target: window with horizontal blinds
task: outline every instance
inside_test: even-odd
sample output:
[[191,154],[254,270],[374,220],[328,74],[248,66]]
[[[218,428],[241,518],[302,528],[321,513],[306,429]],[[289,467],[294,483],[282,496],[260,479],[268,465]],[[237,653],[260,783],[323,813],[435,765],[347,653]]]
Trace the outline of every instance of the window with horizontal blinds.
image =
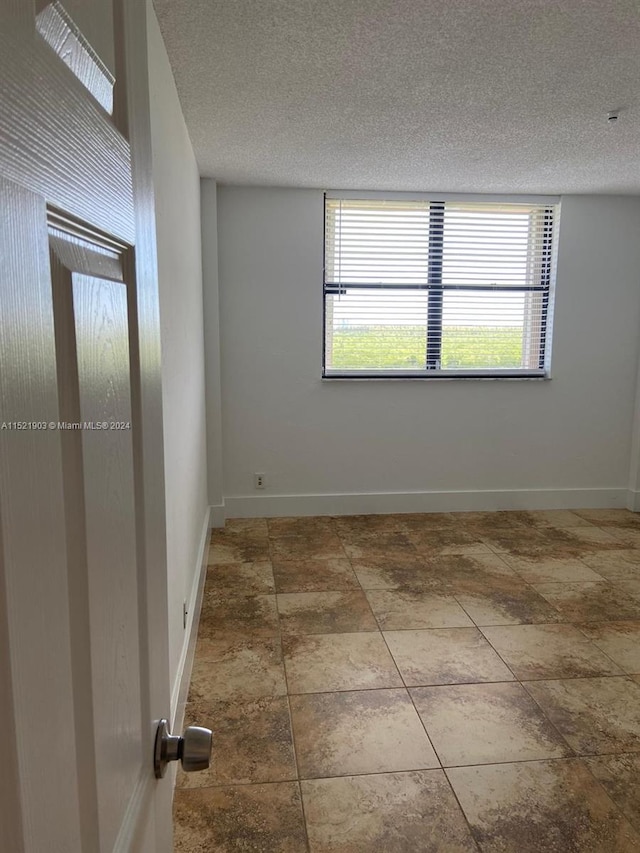
[[555,203],[491,203],[390,199],[353,199],[325,197],[324,321],[325,325],[324,376],[423,376],[428,377],[471,376],[544,376],[548,368]]

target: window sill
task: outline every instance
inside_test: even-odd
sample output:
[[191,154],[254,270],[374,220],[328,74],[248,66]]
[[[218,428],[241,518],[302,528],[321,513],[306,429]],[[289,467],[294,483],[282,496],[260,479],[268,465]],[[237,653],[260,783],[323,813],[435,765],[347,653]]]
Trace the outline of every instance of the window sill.
[[419,376],[359,376],[347,375],[325,376],[320,377],[322,382],[332,383],[349,382],[439,382],[493,382],[497,381],[518,382],[531,382],[550,381],[553,377],[546,375],[522,376],[485,376],[441,376],[437,377]]

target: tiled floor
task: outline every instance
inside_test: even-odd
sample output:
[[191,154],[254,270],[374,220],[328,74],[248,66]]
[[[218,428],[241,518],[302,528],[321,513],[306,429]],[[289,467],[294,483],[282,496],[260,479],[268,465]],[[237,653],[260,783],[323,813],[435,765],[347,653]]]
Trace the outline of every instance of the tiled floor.
[[479,850],[488,853],[640,853],[640,516],[621,510],[578,510],[254,520],[234,520],[213,534],[187,719],[214,729],[214,762],[207,773],[179,774],[175,800],[175,848],[180,853],[245,853],[454,853]]

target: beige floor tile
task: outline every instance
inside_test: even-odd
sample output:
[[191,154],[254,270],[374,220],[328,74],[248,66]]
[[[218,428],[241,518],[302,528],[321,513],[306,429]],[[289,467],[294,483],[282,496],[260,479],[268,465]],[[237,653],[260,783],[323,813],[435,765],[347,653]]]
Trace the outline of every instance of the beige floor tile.
[[640,565],[640,549],[633,547],[635,548],[626,548],[611,550],[613,549],[606,549],[603,551],[594,551],[590,556],[594,559],[598,559],[604,554],[610,553],[612,556],[621,557],[625,560],[635,565]]
[[425,591],[404,589],[406,590],[367,590],[367,598],[382,630],[393,630],[474,626],[472,621],[452,596],[443,596]]
[[405,550],[400,553],[381,555],[365,558],[353,558],[352,563],[353,569],[360,583],[364,589],[393,589],[406,587],[413,588],[425,588],[433,584],[432,575],[426,573],[424,560],[413,549],[409,551]]
[[482,511],[473,511],[461,513],[456,513],[455,516],[466,528],[483,528],[489,530],[502,529],[500,530],[518,528],[519,529],[530,526],[527,520],[523,520],[522,512],[505,510],[492,512]]
[[405,690],[393,689],[299,695],[291,697],[291,710],[300,778],[313,778],[435,768],[440,766],[414,706]]
[[200,639],[216,639],[237,636],[244,638],[278,636],[279,626],[275,595],[261,595],[245,596],[220,594],[208,586],[204,593],[198,635]]
[[345,558],[345,551],[339,538],[331,529],[327,529],[312,533],[297,535],[278,535],[269,539],[271,560],[276,561],[341,558]]
[[459,807],[441,769],[412,772],[303,781],[301,785],[311,853],[415,853],[472,853],[477,850]]
[[504,555],[505,562],[524,580],[529,583],[560,582],[596,582],[604,580],[603,576],[585,564],[582,560],[574,559],[557,559],[547,558],[543,556],[526,558],[509,555]]
[[636,601],[640,601],[640,578],[633,579],[616,581],[612,583],[622,592],[628,595]]
[[575,514],[584,519],[599,527],[621,527],[640,528],[640,515],[625,509],[582,509],[574,510]]
[[628,527],[607,527],[603,529],[617,540],[617,541],[623,548],[640,550],[640,529]]
[[279,783],[184,790],[176,790],[174,800],[174,840],[176,853],[244,853],[251,851],[264,853],[307,853],[306,835],[299,786],[295,781]]
[[420,554],[430,557],[442,555],[475,554],[492,553],[490,548],[477,537],[467,531],[461,526],[448,529],[411,531],[408,536]]
[[280,639],[276,637],[261,639],[245,639],[239,637],[214,640],[198,640],[191,681],[190,699],[199,696],[223,699],[262,696],[284,696],[287,691]]
[[478,528],[474,528],[474,532],[496,553],[512,554],[516,556],[533,556],[544,551],[547,541],[542,529],[522,526],[514,527],[495,528],[487,524]]
[[264,538],[268,536],[267,518],[235,518],[226,520],[223,528],[214,528],[212,532],[212,540],[221,533],[228,535],[235,534],[251,534],[255,536],[260,536]]
[[498,530],[483,534],[482,539],[498,553],[505,553],[515,557],[534,558],[544,558],[558,560],[579,559],[591,553],[604,550],[619,549],[624,546],[613,535],[599,528],[592,527],[554,528],[541,528]]
[[213,760],[207,770],[188,774],[179,769],[176,783],[178,788],[208,787],[214,785],[223,785],[296,780],[297,773],[293,747],[288,701],[286,697],[215,701],[208,697],[199,696],[186,707],[185,725],[199,725],[212,729],[215,733]]
[[332,518],[328,516],[311,516],[309,517],[287,517],[271,518],[267,519],[267,524],[269,536],[274,539],[283,536],[292,536],[323,535],[327,533],[334,534],[334,523]]
[[461,526],[460,518],[460,514],[452,513],[423,513],[421,514],[405,514],[397,516],[403,523],[405,531],[409,533],[430,530],[442,530],[458,528]]
[[406,685],[413,686],[510,681],[514,680],[513,674],[484,638],[478,629],[474,627],[428,630],[385,631],[384,637]]
[[340,528],[339,522],[335,522],[339,537],[347,549],[350,547],[361,546],[366,549],[383,552],[401,548],[412,548],[412,543],[404,529],[399,525],[388,528],[383,527],[379,522],[375,524],[372,519],[367,526],[346,528]]
[[562,620],[561,614],[532,587],[520,579],[503,578],[484,583],[479,579],[460,588],[455,597],[475,623],[480,626],[546,623],[558,622]]
[[565,534],[570,535],[571,539],[576,541],[585,547],[585,552],[597,550],[602,546],[602,550],[613,549],[620,549],[620,543],[617,537],[615,528],[607,528],[592,526],[593,527],[574,528],[564,531]]
[[440,760],[444,766],[481,764],[563,757],[570,753],[565,743],[520,684],[471,684],[441,687],[429,687],[411,688],[410,693]]
[[345,552],[351,560],[365,560],[378,557],[387,558],[400,558],[417,554],[415,547],[404,534],[394,534],[381,537],[372,537],[368,539],[360,539],[356,541],[343,540]]
[[640,619],[640,604],[624,591],[607,582],[586,583],[550,583],[534,585],[534,589],[562,615],[563,621],[574,622],[630,620]]
[[640,685],[625,677],[607,677],[566,680],[534,681],[524,683],[527,690],[577,754],[582,755],[640,751]]
[[582,561],[603,577],[611,581],[640,579],[640,551],[623,549],[595,553],[585,556]]
[[209,565],[216,565],[229,563],[260,562],[269,560],[269,547],[266,522],[262,519],[239,519],[227,521],[224,528],[215,528],[211,534],[208,561]]
[[629,853],[640,850],[640,838],[592,776],[582,762],[574,759],[563,761],[539,761],[450,769],[446,772],[483,853]]
[[349,560],[344,558],[313,559],[289,561],[279,560],[273,562],[273,571],[277,593],[283,593],[325,591],[334,591],[350,589],[360,589],[360,584],[352,568]]
[[522,522],[533,527],[540,527],[544,528],[549,527],[562,529],[567,528],[591,526],[591,522],[582,518],[574,512],[570,510],[536,510],[534,511],[519,511],[515,513]]
[[282,633],[297,634],[351,633],[377,630],[377,624],[364,592],[360,591],[320,592],[278,594],[277,601]]
[[209,591],[240,595],[251,594],[267,594],[275,592],[275,586],[272,568],[270,561],[255,563],[226,563],[207,568],[206,586]]
[[339,535],[347,539],[361,535],[385,533],[407,533],[407,524],[410,516],[402,514],[376,514],[374,515],[365,515],[343,516],[334,517],[335,528]]
[[606,623],[589,623],[578,626],[590,640],[627,673],[640,673],[640,622],[630,622],[621,621]]
[[489,591],[505,582],[512,581],[522,585],[523,583],[516,573],[508,566],[501,556],[494,554],[475,554],[473,555],[443,555],[436,557],[423,559],[422,585],[435,591],[456,595],[460,592]]
[[585,763],[613,801],[629,820],[636,830],[640,830],[640,754],[628,754],[599,756],[583,759]]
[[229,533],[222,531],[217,534],[214,532],[208,555],[208,566],[216,566],[231,563],[259,562],[270,561],[269,540],[264,536],[252,532],[242,533]]
[[510,667],[519,680],[615,675],[623,674],[619,667],[585,637],[579,629],[571,625],[545,625],[525,625],[486,627],[481,630],[491,644]]
[[359,633],[287,636],[283,640],[283,647],[287,680],[290,693],[330,692],[344,690],[403,687],[402,681],[381,634],[377,632]]
[[374,531],[380,529],[384,529],[389,531],[402,530],[402,521],[405,517],[401,514],[352,514],[350,515],[338,515],[332,517],[336,529],[340,534],[344,533],[347,534],[353,531],[360,532]]

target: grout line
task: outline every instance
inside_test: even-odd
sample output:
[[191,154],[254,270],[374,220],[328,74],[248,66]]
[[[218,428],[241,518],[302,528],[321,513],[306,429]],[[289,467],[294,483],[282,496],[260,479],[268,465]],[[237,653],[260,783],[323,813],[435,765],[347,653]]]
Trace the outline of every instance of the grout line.
[[410,685],[406,684],[400,675],[403,683],[400,685],[369,687],[353,687],[340,689],[322,690],[316,690],[305,692],[292,692],[290,696],[299,696],[322,695],[330,693],[374,692],[381,690],[407,690],[429,688],[445,688],[475,684],[487,685],[496,684],[514,684],[514,680],[504,681],[478,682],[450,683],[442,684],[430,684]]
[[445,773],[450,770],[518,764],[534,764],[544,762],[562,763],[579,761],[588,766],[586,759],[615,758],[626,756],[640,757],[640,749],[635,751],[596,753],[577,753],[570,755],[486,762],[471,764],[462,764],[431,767],[417,767],[406,769],[385,770],[366,773],[350,773],[319,776],[276,780],[241,782],[229,782],[192,787],[176,788],[176,791],[185,792],[229,788],[247,787],[270,785],[278,785],[355,777],[382,776],[420,772],[426,772]]
[[[522,687],[533,701],[540,711],[543,717],[547,720],[549,724],[567,746],[573,755],[573,757],[577,755],[576,750],[572,747],[567,738],[562,732],[547,712],[526,687],[527,682],[519,682]],[[555,679],[561,681],[564,679]]]
[[429,772],[442,773],[445,768],[440,766],[422,767],[414,767],[402,769],[374,771],[375,772],[353,772],[341,774],[334,774],[319,776],[307,777],[300,780],[307,782],[347,778],[353,778],[373,776],[386,776],[400,774],[407,774],[419,772]]
[[[300,781],[300,771],[298,759],[291,706],[288,675],[285,661],[284,650],[282,646],[283,636],[280,610],[278,604],[278,594],[275,595],[276,613],[278,619],[279,635],[286,692],[286,699],[289,721],[289,728],[293,755],[293,759],[296,776],[295,783],[297,787],[300,800],[300,806],[302,815],[306,849],[309,852],[310,848],[304,802]],[[269,555],[273,565],[273,555],[271,549],[271,538],[269,538]]]
[[456,603],[466,615],[472,622],[477,631],[481,629],[477,622],[473,618],[469,612],[460,601],[457,596],[459,594],[452,593],[452,597]]
[[524,685],[529,683],[534,684],[539,683],[543,681],[552,682],[583,681],[592,681],[596,679],[619,679],[624,678],[633,680],[632,677],[636,673],[627,673],[623,671],[619,673],[611,675],[598,675],[576,676],[563,677],[555,676],[536,679],[528,679],[520,680],[520,683]]
[[293,777],[288,779],[260,781],[249,781],[227,782],[220,784],[213,784],[198,786],[175,788],[175,792],[194,792],[206,790],[218,790],[228,788],[247,788],[259,786],[274,785],[281,785],[298,784],[299,780]]
[[297,696],[320,695],[330,693],[368,692],[380,690],[406,689],[410,690],[421,689],[461,687],[479,685],[487,686],[500,684],[515,685],[537,684],[550,681],[564,682],[571,681],[591,681],[595,679],[626,679],[637,684],[632,677],[638,673],[629,673],[623,672],[611,675],[574,676],[570,677],[546,677],[535,679],[526,679],[522,680],[515,677],[508,680],[502,679],[482,680],[458,682],[408,684],[403,680],[403,686],[367,687],[354,687],[339,689],[304,691],[293,691],[288,695]]
[[[611,794],[607,790],[601,780],[597,778],[588,761],[582,761],[582,764],[590,775],[598,787],[609,800],[612,804],[617,812],[621,815],[634,830],[639,831],[636,826],[634,821],[629,818],[622,806],[618,804]],[[580,756],[580,759],[585,758],[594,758],[604,757],[609,754],[618,757],[630,753],[613,753],[607,754],[603,753],[590,756]]]
[[[383,634],[383,628],[377,615],[374,610],[372,605],[366,592],[363,588],[362,593],[367,603],[370,613],[371,613],[380,633]],[[395,664],[395,658],[394,661]]]
[[637,752],[628,750],[623,753],[618,752],[596,753],[575,753],[565,756],[558,756],[500,761],[486,762],[471,764],[446,765],[443,770],[491,766],[509,764],[532,764],[542,762],[568,762],[583,761],[587,759],[607,757],[617,757],[625,755],[631,755],[640,757],[640,748]]
[[494,652],[499,658],[511,673],[513,677],[516,682],[521,682],[517,675],[513,668],[506,659],[491,642],[487,636],[483,632],[481,627],[477,626],[476,629]]
[[416,706],[413,698],[403,675],[398,665],[388,644],[383,632],[381,631],[381,635],[389,654],[392,659],[404,686],[406,692],[417,716],[424,730],[426,736],[440,766],[442,768],[442,762],[424,722]]
[[306,848],[307,851],[310,851],[310,843],[309,836],[306,813],[305,809],[304,798],[301,785],[301,781],[299,778],[296,782],[300,798],[301,810],[302,814],[304,831]]
[[446,771],[446,768],[443,767],[442,771],[445,779],[454,798],[465,822],[468,828],[470,837],[475,845],[477,852],[481,850],[479,842],[476,839],[474,831],[469,819],[460,801],[453,785]]

